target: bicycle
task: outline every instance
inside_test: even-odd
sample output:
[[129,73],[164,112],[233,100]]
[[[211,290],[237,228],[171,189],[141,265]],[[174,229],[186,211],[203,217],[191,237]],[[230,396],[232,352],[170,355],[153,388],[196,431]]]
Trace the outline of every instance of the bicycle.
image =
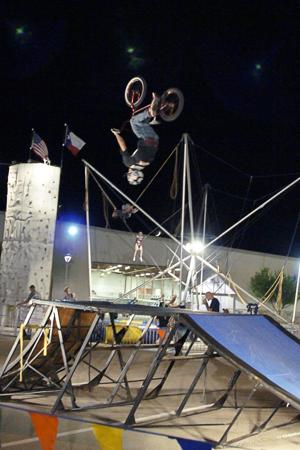
[[[167,122],[171,122],[177,119],[183,110],[184,104],[184,97],[182,92],[177,88],[169,88],[164,91],[160,98],[160,102],[157,116],[158,116],[163,120]],[[144,78],[139,76],[136,76],[127,83],[124,94],[125,102],[131,108],[132,116],[150,107],[150,103],[140,108],[145,98],[147,93],[147,84]],[[151,124],[159,124],[155,117]]]

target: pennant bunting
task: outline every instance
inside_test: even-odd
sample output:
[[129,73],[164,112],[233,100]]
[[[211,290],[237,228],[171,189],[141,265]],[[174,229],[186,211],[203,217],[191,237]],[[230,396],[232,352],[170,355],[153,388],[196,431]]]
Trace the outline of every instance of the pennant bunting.
[[55,446],[58,428],[58,419],[56,416],[52,416],[44,414],[33,413],[29,413],[31,417],[31,420],[35,430],[35,432],[39,440],[42,450],[55,450]]
[[212,448],[211,444],[210,444],[206,442],[202,442],[188,439],[180,438],[175,438],[182,449],[183,450],[211,450]]
[[93,425],[93,431],[96,439],[100,446],[101,450],[122,450],[122,446],[123,430],[120,428],[116,428],[107,426],[97,425]]
[[166,334],[166,330],[164,330],[159,328],[158,327],[157,332],[161,341],[163,340]]

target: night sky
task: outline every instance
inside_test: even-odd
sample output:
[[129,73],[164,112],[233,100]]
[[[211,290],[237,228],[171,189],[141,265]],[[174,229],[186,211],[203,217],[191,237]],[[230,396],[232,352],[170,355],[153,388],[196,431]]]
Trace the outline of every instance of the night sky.
[[[3,7],[1,17],[1,140],[0,163],[27,162],[32,128],[46,141],[52,164],[60,164],[65,121],[87,144],[80,154],[135,200],[186,131],[194,142],[190,149],[191,153],[194,207],[196,223],[200,222],[203,186],[209,183],[208,206],[208,230],[211,235],[217,235],[269,196],[300,175],[299,140],[300,14],[298,1],[155,1],[74,1],[67,2],[23,2],[21,7],[12,2]],[[145,172],[145,182],[139,187],[129,186],[124,176],[126,169],[122,164],[110,127],[119,127],[131,114],[124,101],[124,87],[134,75],[141,75],[148,81],[148,98],[153,90],[161,93],[168,87],[176,86],[184,92],[185,108],[180,118],[171,124],[164,123],[157,128],[161,141],[159,153],[155,161]],[[300,184],[258,214],[236,233],[232,233],[220,243],[248,249],[300,256],[300,233],[298,226]],[[83,222],[83,164],[65,150],[59,213],[59,218]],[[174,202],[169,195],[174,163],[172,158],[140,201],[141,205],[159,221],[163,221],[180,207],[180,194]],[[105,226],[101,195],[91,182],[91,224]],[[0,166],[0,209],[5,210],[7,166]],[[134,231],[142,230],[146,234],[153,230],[153,225],[137,215],[129,224]],[[165,225],[171,232],[175,231],[180,216],[176,215]],[[124,136],[134,151],[135,139],[128,128]],[[117,207],[122,200],[107,190]],[[123,224],[110,220],[111,227],[125,229]]]

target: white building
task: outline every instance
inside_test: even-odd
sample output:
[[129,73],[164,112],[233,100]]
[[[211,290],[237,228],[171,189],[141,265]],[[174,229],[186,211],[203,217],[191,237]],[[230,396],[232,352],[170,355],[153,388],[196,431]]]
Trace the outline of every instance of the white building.
[[[132,258],[135,239],[135,234],[127,232],[95,227],[91,227],[92,292],[94,298],[116,298],[128,291],[133,290],[145,281],[166,268],[169,264],[173,256],[169,249],[176,250],[176,244],[168,238],[147,236],[144,242],[144,262],[133,263]],[[62,298],[64,285],[70,285],[79,299],[87,299],[89,295],[87,246],[86,227],[82,225],[77,225],[77,234],[71,236],[68,232],[71,223],[58,221],[56,225],[52,280],[52,298]],[[246,290],[250,290],[250,278],[264,267],[268,267],[273,271],[279,271],[286,260],[285,256],[214,246],[206,250],[205,257],[209,259],[211,254],[213,259],[212,263],[219,267],[221,272],[227,273],[229,268],[232,279]],[[147,299],[155,297],[157,298],[164,294],[166,299],[171,298],[172,293],[178,293],[178,283],[176,279],[178,275],[178,268],[171,271],[160,279],[152,281],[149,285],[132,292],[127,296]],[[293,276],[297,276],[298,268],[298,259],[289,257],[286,263],[286,273]],[[2,240],[5,213],[0,211],[0,240]],[[67,254],[71,254],[72,258],[70,263],[66,263],[63,257]],[[205,271],[204,280],[213,273]],[[24,286],[24,295],[27,291],[28,286]],[[214,291],[214,287],[207,290]]]

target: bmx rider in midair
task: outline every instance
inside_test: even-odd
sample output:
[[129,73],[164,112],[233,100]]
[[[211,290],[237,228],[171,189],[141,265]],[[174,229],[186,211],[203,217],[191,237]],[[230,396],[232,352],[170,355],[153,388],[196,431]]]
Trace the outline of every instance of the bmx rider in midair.
[[[127,179],[130,184],[139,184],[143,178],[142,170],[154,160],[159,146],[159,137],[150,124],[150,123],[157,115],[160,104],[160,97],[154,93],[152,95],[152,101],[150,107],[132,117],[130,123],[133,133],[138,137],[137,148],[132,154],[128,151],[126,143],[124,139],[120,134],[120,130],[115,128],[111,129],[112,132],[115,136],[119,146],[123,163],[128,168]],[[142,174],[142,176],[137,177],[137,173]]]

